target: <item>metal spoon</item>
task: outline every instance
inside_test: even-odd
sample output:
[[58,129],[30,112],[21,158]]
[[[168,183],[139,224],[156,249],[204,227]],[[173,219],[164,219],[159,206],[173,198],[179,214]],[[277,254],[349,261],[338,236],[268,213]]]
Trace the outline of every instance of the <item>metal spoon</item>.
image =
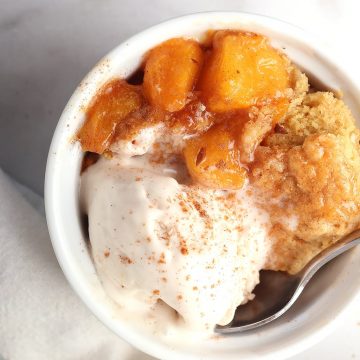
[[244,305],[239,306],[236,311],[233,320],[228,324],[224,326],[216,325],[215,332],[224,334],[229,333],[243,332],[249,330],[262,326],[278,318],[286,312],[295,302],[309,281],[320,268],[334,258],[360,243],[360,229],[344,237],[334,244],[324,250],[315,257],[298,273],[294,275],[279,271],[260,271],[260,282],[254,289],[255,298]]

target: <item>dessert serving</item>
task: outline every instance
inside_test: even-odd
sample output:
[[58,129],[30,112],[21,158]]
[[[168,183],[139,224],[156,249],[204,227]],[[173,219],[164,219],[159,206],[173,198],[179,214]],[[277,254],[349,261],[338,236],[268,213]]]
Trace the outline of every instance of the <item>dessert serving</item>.
[[360,182],[357,175],[360,168],[359,133],[352,114],[336,93],[315,90],[306,77],[280,50],[273,48],[267,38],[259,34],[230,30],[212,31],[203,43],[187,38],[174,38],[160,44],[145,55],[142,68],[128,79],[114,78],[102,86],[86,110],[86,120],[76,135],[85,153],[81,178],[80,199],[82,210],[87,216],[91,251],[98,274],[107,293],[119,306],[129,312],[140,313],[148,324],[187,329],[210,334],[216,324],[225,325],[231,321],[237,307],[251,300],[262,269],[298,272],[319,252],[359,226],[360,218]]

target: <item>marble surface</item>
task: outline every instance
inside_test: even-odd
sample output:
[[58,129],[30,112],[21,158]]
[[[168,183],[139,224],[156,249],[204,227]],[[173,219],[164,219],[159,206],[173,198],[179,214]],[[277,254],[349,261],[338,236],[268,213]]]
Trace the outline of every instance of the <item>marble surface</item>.
[[[193,12],[216,10],[233,10],[253,12],[279,18],[302,27],[320,38],[329,46],[335,48],[338,55],[351,68],[355,82],[360,80],[359,62],[360,54],[357,37],[360,32],[359,6],[356,0],[222,0],[184,0],[180,1],[154,0],[63,0],[58,2],[42,0],[0,0],[0,166],[18,181],[28,186],[39,194],[43,194],[43,180],[47,153],[53,131],[63,108],[78,83],[91,67],[106,53],[126,38],[147,27],[169,18]],[[343,324],[335,333],[311,349],[293,359],[314,359],[324,356],[327,360],[360,358],[360,298],[345,316]],[[131,358],[141,359],[139,355]]]

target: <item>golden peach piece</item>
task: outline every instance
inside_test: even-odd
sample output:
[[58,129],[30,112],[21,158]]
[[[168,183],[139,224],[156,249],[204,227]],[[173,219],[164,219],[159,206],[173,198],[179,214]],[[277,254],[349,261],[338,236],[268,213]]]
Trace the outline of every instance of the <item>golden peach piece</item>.
[[197,182],[205,186],[222,189],[238,189],[242,188],[247,177],[247,171],[241,166],[239,152],[235,145],[235,137],[231,129],[227,128],[226,124],[214,125],[210,130],[201,135],[188,141],[184,150],[184,156],[188,170],[192,178]]
[[174,38],[163,43],[151,50],[146,61],[143,87],[146,96],[151,105],[156,106],[168,111],[172,112],[181,110],[185,105],[189,92],[193,89],[203,63],[203,54],[202,50],[197,42],[180,38]]
[[129,114],[140,107],[143,102],[141,93],[138,87],[128,84],[122,80],[113,80],[104,86],[99,92],[95,99],[86,112],[86,118],[85,122],[77,135],[82,147],[83,151],[88,151],[101,154],[108,148],[115,133],[116,126]]
[[289,86],[288,62],[286,58],[268,44],[267,38],[253,33],[234,31],[218,31],[215,35],[213,41],[213,49],[205,63],[199,83],[199,87],[202,92],[202,98],[210,111],[221,112],[245,108],[270,98],[281,96],[283,91]]

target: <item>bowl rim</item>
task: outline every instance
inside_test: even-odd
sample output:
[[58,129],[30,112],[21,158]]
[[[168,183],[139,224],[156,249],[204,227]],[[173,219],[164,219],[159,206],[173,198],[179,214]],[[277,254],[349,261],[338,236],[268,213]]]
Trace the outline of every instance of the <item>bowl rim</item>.
[[[132,345],[153,356],[160,356],[164,359],[184,359],[184,355],[189,359],[199,359],[199,357],[183,353],[176,354],[172,351],[159,344],[154,344],[150,339],[141,339],[141,344],[132,333],[115,331],[112,325],[109,321],[104,320],[101,310],[102,305],[97,304],[86,296],[70,271],[68,259],[61,244],[61,236],[56,222],[57,211],[53,196],[54,192],[55,174],[53,170],[56,166],[56,160],[53,155],[61,145],[60,130],[66,126],[67,114],[71,105],[79,96],[80,84],[73,93],[64,109],[54,132],[48,155],[45,176],[45,186],[44,191],[46,216],[50,237],[55,254],[65,276],[73,289],[83,302],[98,319],[117,335]],[[326,45],[298,26],[272,17],[247,12],[229,11],[213,11],[209,12],[199,12],[172,18],[145,29],[124,41],[118,45],[101,59],[100,62],[125,50],[130,43],[138,43],[145,34],[166,29],[167,25],[179,22],[190,22],[200,18],[215,19],[221,17],[233,17],[240,25],[242,20],[250,20],[269,27],[280,32],[287,31],[287,35],[309,45],[318,50],[321,56],[325,57],[328,63],[338,69],[349,85],[359,93],[358,87],[354,84],[338,56]],[[343,317],[346,308],[356,301],[358,297],[354,296],[346,301],[342,311],[329,322],[323,324],[299,341],[287,345],[282,349],[261,356],[262,359],[275,360],[284,359],[294,355],[314,345],[332,332],[337,324]],[[95,65],[79,84],[94,76]]]

